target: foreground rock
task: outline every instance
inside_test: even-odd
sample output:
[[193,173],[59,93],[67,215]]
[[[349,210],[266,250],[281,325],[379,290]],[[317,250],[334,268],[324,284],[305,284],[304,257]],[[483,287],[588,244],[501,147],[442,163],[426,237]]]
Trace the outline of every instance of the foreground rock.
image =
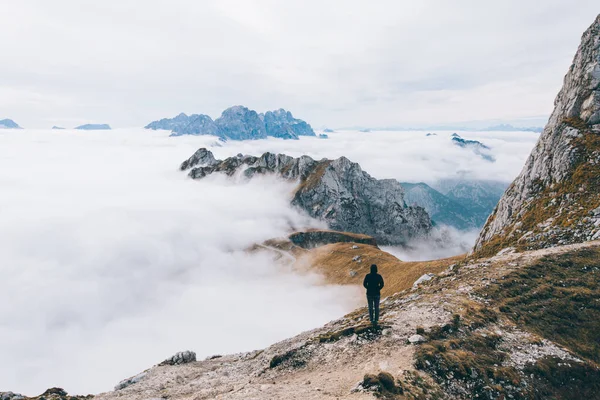
[[315,136],[315,133],[309,124],[302,120],[294,118],[291,112],[281,109],[260,114],[243,106],[233,106],[223,111],[222,115],[214,121],[207,115],[199,114],[193,114],[189,116],[183,113],[171,119],[166,118],[151,123],[144,127],[152,130],[161,129],[173,131],[171,136],[190,135],[211,135],[230,140],[246,140],[263,139],[267,137],[274,137],[286,139],[297,139],[301,136]]
[[394,179],[377,180],[362,170],[359,165],[343,157],[333,160],[324,159],[317,161],[307,156],[295,158],[282,154],[266,153],[259,157],[239,155],[222,160],[215,160],[211,152],[205,149],[200,149],[180,166],[182,170],[191,169],[188,175],[194,179],[201,179],[213,173],[220,172],[231,176],[239,172],[248,180],[257,175],[273,174],[287,180],[299,182],[292,197],[291,204],[305,211],[309,216],[325,221],[331,229],[369,235],[376,239],[377,243],[402,245],[407,243],[410,239],[424,237],[430,232],[432,225],[428,214],[423,208],[407,206],[404,200],[404,193],[401,185]]
[[521,173],[510,186],[489,218],[476,243],[475,250],[481,255],[490,255],[506,247],[514,247],[519,250],[549,247],[554,245],[580,242],[600,238],[600,15],[583,35],[581,43],[559,93],[556,98],[554,111]]

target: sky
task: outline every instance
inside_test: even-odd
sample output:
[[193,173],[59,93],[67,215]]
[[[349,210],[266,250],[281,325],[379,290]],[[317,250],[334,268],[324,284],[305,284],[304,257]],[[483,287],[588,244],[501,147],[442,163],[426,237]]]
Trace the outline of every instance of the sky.
[[422,1],[382,0],[371,2],[352,0],[204,0],[200,1],[166,0],[104,0],[100,1],[56,0],[0,0],[3,19],[0,29],[0,46],[3,56],[0,65],[0,118],[11,118],[25,128],[70,127],[85,123],[108,123],[115,127],[136,127],[183,112],[207,114],[216,119],[226,107],[242,104],[260,112],[284,107],[316,127],[385,126],[414,126],[487,120],[515,122],[522,126],[544,124],[583,33],[599,12],[597,0],[568,0],[483,2],[478,0],[426,0]]
[[[266,254],[244,251],[254,244],[289,234],[293,228],[324,227],[323,222],[310,219],[289,205],[294,184],[267,177],[246,182],[216,174],[198,182],[190,179],[177,167],[200,147],[208,146],[220,159],[240,153],[258,155],[265,151],[333,158],[346,155],[375,178],[393,178],[405,181],[429,181],[460,176],[509,182],[518,174],[539,135],[531,132],[461,132],[466,139],[481,139],[497,161],[488,162],[470,150],[451,145],[450,132],[438,132],[438,136],[425,136],[425,132],[336,132],[326,140],[306,136],[297,141],[277,139],[221,143],[209,136],[168,137],[169,132],[134,129],[106,131],[48,130],[0,130],[0,279],[4,301],[0,303],[0,388],[33,396],[58,385],[74,395],[110,391],[115,384],[156,364],[179,351],[194,350],[200,360],[210,355],[255,350],[324,324],[365,304],[362,287],[325,285],[320,276],[299,274],[283,261],[276,261]],[[424,240],[417,242],[415,258],[447,256],[447,249]],[[472,231],[463,237],[449,238],[452,254],[463,252],[476,238]],[[408,254],[388,249],[404,258]]]

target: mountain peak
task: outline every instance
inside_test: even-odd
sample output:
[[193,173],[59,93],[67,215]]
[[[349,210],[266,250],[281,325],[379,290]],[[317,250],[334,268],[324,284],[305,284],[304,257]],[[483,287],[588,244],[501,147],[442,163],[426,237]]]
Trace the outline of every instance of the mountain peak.
[[512,247],[521,250],[535,249],[585,241],[600,238],[600,37],[600,14],[591,26],[583,34],[580,46],[565,77],[563,86],[555,100],[555,109],[521,173],[509,187],[486,223],[476,243],[475,250],[479,255],[491,255],[504,248]]

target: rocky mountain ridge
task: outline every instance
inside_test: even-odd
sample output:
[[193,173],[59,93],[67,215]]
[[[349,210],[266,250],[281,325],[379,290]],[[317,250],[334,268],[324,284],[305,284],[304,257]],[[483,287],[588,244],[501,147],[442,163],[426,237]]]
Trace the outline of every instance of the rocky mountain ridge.
[[291,112],[281,109],[260,114],[243,106],[233,106],[223,111],[220,117],[213,121],[210,116],[201,114],[193,114],[189,116],[182,113],[173,118],[166,118],[152,122],[144,128],[149,129],[162,129],[172,131],[172,136],[189,135],[214,135],[223,139],[236,140],[262,139],[268,137],[274,137],[286,139],[297,139],[301,136],[316,136],[311,126],[303,120],[294,118]]
[[555,107],[550,119],[520,174],[509,187],[485,225],[475,245],[475,251],[489,256],[504,248],[533,249],[591,240],[600,236],[600,14],[584,34],[572,64],[564,79],[563,86],[555,100]]
[[213,153],[202,147],[181,164],[181,170],[189,170],[189,176],[194,179],[201,179],[211,174],[220,172],[231,176],[239,173],[248,180],[257,175],[272,174],[284,179],[298,183],[293,195],[291,204],[307,213],[311,217],[325,221],[332,230],[345,231],[373,236],[381,244],[403,245],[413,238],[425,237],[432,228],[430,217],[423,208],[407,206],[404,200],[404,192],[401,185],[394,179],[377,180],[362,170],[359,165],[343,157],[333,160],[324,159],[317,161],[308,156],[296,158],[282,154],[265,153],[260,157],[240,155],[222,160],[216,160]]

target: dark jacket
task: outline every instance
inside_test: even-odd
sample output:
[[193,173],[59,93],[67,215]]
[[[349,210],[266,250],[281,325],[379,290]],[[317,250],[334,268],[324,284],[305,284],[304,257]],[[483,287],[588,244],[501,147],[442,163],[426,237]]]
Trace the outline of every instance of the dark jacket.
[[367,296],[380,296],[380,291],[384,286],[384,282],[382,277],[380,274],[371,272],[364,277],[363,285],[367,290]]

